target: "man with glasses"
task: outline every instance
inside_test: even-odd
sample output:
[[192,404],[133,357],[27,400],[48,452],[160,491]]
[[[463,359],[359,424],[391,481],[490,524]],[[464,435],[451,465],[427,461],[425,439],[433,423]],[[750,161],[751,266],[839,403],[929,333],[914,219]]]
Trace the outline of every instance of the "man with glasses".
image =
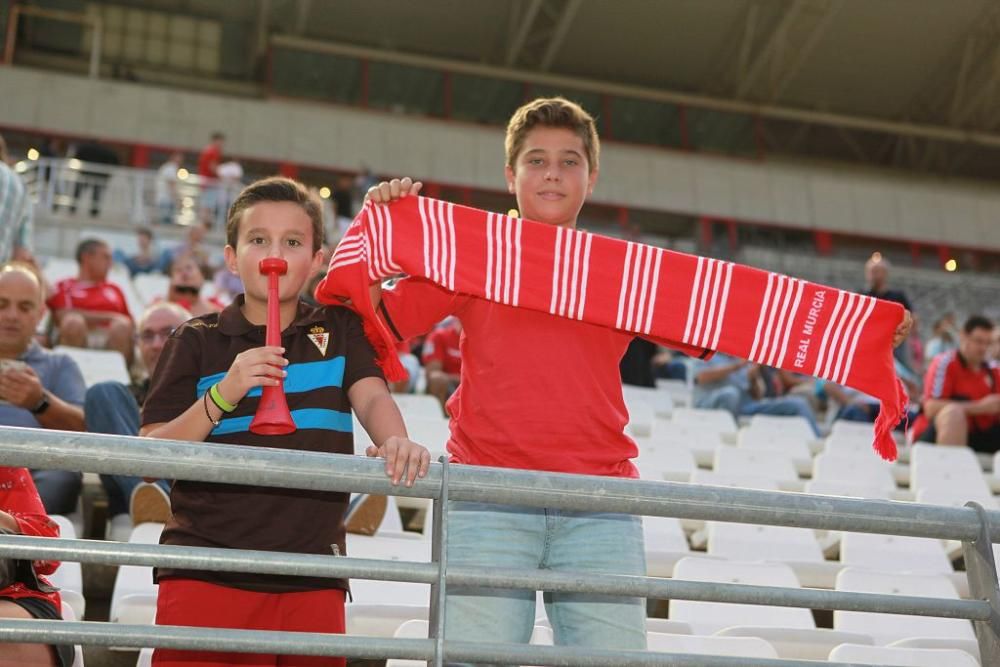
[[[0,265],[0,425],[76,431],[84,430],[83,404],[85,385],[80,369],[68,355],[43,348],[35,341],[35,333],[45,310],[43,299],[43,284],[32,266],[18,262]],[[76,507],[82,484],[82,476],[80,472],[32,470],[32,476],[48,514],[70,514]]]
[[[191,314],[179,305],[169,302],[159,302],[149,307],[140,318],[136,338],[140,355],[147,374],[147,378],[128,387],[118,382],[111,381],[95,384],[87,390],[84,408],[87,430],[91,432],[135,436],[139,431],[140,410],[145,400],[153,374],[166,341],[177,327],[191,318]],[[111,518],[128,513],[134,525],[144,522],[165,523],[170,516],[169,493],[169,482],[161,479],[155,483],[144,483],[142,478],[122,475],[101,475],[101,481],[109,497],[109,514]],[[113,533],[118,523],[112,520]]]

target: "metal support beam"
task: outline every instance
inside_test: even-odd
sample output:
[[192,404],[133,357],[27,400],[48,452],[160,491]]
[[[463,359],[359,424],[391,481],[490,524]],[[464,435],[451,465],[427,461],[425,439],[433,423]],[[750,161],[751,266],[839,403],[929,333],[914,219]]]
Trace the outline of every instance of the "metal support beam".
[[[529,0],[528,5],[524,8],[524,13],[517,22],[517,29],[513,36],[508,49],[504,63],[509,67],[514,65],[518,60],[520,55],[536,17],[542,4],[542,0]],[[512,13],[519,5],[512,2]]]
[[798,72],[843,5],[843,0],[794,0],[745,70],[745,75],[738,81],[735,94],[736,98],[776,99]]
[[549,70],[554,59],[562,45],[574,18],[583,0],[569,0],[558,19],[548,42],[548,45],[542,57],[538,67],[541,70],[545,71]]
[[963,542],[963,551],[971,597],[989,602],[991,612],[990,619],[973,622],[980,650],[981,661],[983,665],[1000,665],[1000,591],[990,534],[991,530],[991,521],[988,513],[979,503],[969,502],[965,506],[975,509],[981,522],[980,533],[975,540]]
[[547,70],[551,65],[567,35],[573,19],[582,4],[582,0],[532,0],[517,23],[517,29],[512,38],[505,60],[505,65],[509,67],[518,66]]
[[305,33],[309,18],[312,6],[312,0],[297,0],[297,8],[295,28],[295,34],[301,35]]

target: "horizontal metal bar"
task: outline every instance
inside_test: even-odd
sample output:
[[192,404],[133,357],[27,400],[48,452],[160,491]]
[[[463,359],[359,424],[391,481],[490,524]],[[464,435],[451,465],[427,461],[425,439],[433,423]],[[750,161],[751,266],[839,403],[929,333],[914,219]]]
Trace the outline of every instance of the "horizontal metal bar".
[[[14,642],[93,645],[126,648],[164,648],[320,656],[341,656],[358,659],[398,658],[420,660],[430,660],[434,651],[431,639],[390,639],[344,635],[330,635],[166,626],[143,626],[88,622],[9,620],[0,620],[0,642]],[[452,641],[444,641],[444,652],[448,660],[514,664],[527,664],[566,667],[617,667],[677,665],[683,667],[815,667],[816,663],[807,661],[759,659],[700,655]],[[852,667],[845,663],[822,663],[827,667]]]
[[[990,618],[989,602],[981,600],[951,600],[934,598],[734,584],[712,583],[622,575],[542,571],[527,571],[454,565],[447,570],[446,579],[449,586],[595,593],[605,595],[796,607],[818,609],[873,612],[981,620]],[[107,564],[174,567],[184,569],[402,581],[430,584],[437,580],[437,565],[428,563],[378,560],[213,548],[139,544],[0,535],[0,556],[37,560],[60,560]]]
[[[560,474],[462,465],[453,467],[449,482],[449,498],[580,511],[607,511],[698,520],[711,520],[969,541],[978,537],[978,515],[970,508],[824,496],[616,478]],[[0,430],[0,465],[95,472],[315,490],[352,491],[429,498],[439,497],[440,465],[432,465],[427,477],[410,487],[391,485],[380,462],[362,457],[249,447],[7,427]],[[992,540],[1000,543],[1000,511],[990,511]]]
[[0,556],[29,560],[50,560],[111,565],[125,565],[197,570],[338,578],[353,578],[422,583],[430,584],[437,580],[438,566],[429,563],[351,558],[342,556],[302,554],[253,550],[114,542],[90,540],[72,540],[14,535],[0,535]]

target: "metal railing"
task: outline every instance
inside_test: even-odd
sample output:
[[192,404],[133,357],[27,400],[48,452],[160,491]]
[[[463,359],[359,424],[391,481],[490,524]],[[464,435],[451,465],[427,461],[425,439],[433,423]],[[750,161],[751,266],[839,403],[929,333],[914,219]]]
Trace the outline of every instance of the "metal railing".
[[[596,594],[930,616],[971,620],[978,638],[983,664],[1000,664],[1000,597],[991,543],[1000,541],[1000,513],[972,504],[962,508],[636,480],[437,464],[411,488],[391,486],[380,462],[362,457],[262,448],[0,427],[0,465],[72,470],[325,491],[349,491],[435,499],[430,563],[370,560],[346,557],[9,536],[0,536],[0,556],[112,564],[430,583],[430,638],[425,640],[80,622],[0,620],[0,641],[63,643],[141,648],[158,647],[376,658],[426,659],[436,666],[452,661],[547,665],[673,665],[791,667],[814,662],[465,642],[444,637],[445,596],[448,586],[584,592]],[[445,509],[451,499],[584,511],[597,511],[958,540],[962,542],[972,599],[962,600],[674,580],[635,576],[451,566],[447,564],[448,514]]]
[[243,183],[207,179],[180,168],[170,177],[161,176],[157,170],[105,165],[71,158],[41,158],[19,161],[14,168],[20,173],[37,207],[43,210],[144,225],[159,224],[191,225],[199,221],[209,223],[213,229],[224,230],[227,208],[243,187]]

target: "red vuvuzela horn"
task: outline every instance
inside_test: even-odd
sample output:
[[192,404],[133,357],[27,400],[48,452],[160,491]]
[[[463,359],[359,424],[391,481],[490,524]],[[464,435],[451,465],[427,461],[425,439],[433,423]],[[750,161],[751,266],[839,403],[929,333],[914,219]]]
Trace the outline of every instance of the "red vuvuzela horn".
[[[250,427],[252,433],[262,435],[282,435],[294,432],[296,427],[289,410],[283,386],[283,380],[279,380],[279,384],[263,387],[260,402]],[[270,346],[281,346],[279,286],[279,277],[287,272],[287,261],[273,256],[261,260],[259,264],[260,273],[268,277],[268,291],[266,333],[265,345]]]

